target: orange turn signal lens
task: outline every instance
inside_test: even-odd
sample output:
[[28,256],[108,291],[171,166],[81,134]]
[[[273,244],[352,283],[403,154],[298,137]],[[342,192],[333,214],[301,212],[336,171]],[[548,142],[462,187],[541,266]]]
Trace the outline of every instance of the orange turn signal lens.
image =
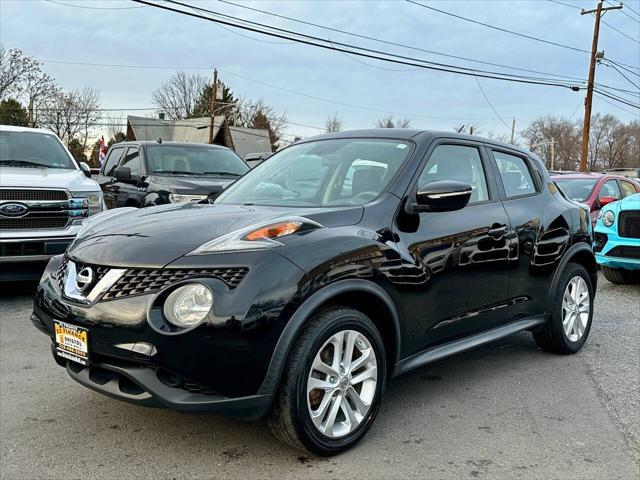
[[302,225],[302,222],[292,221],[287,222],[282,222],[269,225],[253,231],[245,235],[244,240],[253,241],[267,238],[268,239],[273,239],[294,233],[298,231]]

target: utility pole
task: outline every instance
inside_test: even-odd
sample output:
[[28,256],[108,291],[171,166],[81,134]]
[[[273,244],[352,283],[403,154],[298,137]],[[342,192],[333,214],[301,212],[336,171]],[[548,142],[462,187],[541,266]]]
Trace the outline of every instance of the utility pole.
[[514,144],[515,131],[515,127],[516,123],[515,117],[513,117],[512,120],[512,124],[510,140],[510,144]]
[[215,114],[217,94],[218,88],[217,69],[214,69],[214,75],[213,80],[211,97],[210,114],[209,143],[209,144],[213,144],[214,140],[214,132]]
[[596,62],[598,58],[602,58],[604,53],[598,53],[597,49],[601,17],[607,10],[621,9],[623,5],[603,7],[603,0],[600,0],[595,9],[587,10],[582,9],[581,15],[595,13],[595,20],[588,79],[587,92],[585,99],[585,111],[583,129],[583,134],[579,170],[583,172],[587,170],[587,161],[591,118],[592,104]]

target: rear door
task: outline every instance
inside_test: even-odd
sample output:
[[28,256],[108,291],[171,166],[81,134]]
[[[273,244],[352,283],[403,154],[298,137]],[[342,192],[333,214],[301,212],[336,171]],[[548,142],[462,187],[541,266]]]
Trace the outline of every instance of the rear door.
[[115,170],[118,166],[126,148],[125,146],[116,146],[111,147],[108,153],[104,163],[96,180],[102,189],[106,206],[110,209],[117,207],[117,193],[118,187],[115,181],[114,174]]

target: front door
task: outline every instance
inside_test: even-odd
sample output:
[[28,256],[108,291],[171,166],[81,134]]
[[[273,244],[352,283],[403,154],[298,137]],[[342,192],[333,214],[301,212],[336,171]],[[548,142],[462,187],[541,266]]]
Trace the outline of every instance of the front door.
[[510,223],[502,203],[498,197],[496,184],[484,146],[470,142],[440,142],[430,150],[410,192],[415,193],[417,187],[437,180],[456,180],[472,185],[472,195],[468,206],[461,210],[449,212],[426,212],[415,214],[399,213],[396,225],[407,285],[403,286],[405,295],[404,310],[405,354],[410,355],[430,346],[476,331],[480,331],[496,325],[505,319],[504,308],[508,303],[510,243]]
[[129,147],[124,157],[121,162],[120,167],[126,167],[130,169],[131,175],[131,180],[126,182],[122,181],[117,181],[118,188],[117,195],[117,207],[132,206],[142,207],[142,199],[145,193],[145,189],[141,186],[142,168],[139,147]]
[[108,209],[115,208],[117,207],[117,186],[114,178],[115,170],[118,166],[126,147],[120,146],[115,146],[110,149],[98,176],[97,180],[103,192],[105,203]]

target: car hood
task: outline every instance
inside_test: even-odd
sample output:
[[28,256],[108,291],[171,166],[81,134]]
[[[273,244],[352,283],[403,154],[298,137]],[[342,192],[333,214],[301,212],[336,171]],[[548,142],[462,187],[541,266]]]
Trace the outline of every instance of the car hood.
[[311,208],[271,207],[184,203],[137,209],[131,208],[115,209],[95,216],[87,222],[86,230],[73,242],[68,251],[69,256],[78,262],[99,265],[130,267],[160,268],[191,252],[203,244],[233,231],[283,218],[304,217],[328,227],[351,225],[358,223],[362,219],[363,206],[325,209]]
[[208,195],[212,193],[216,193],[220,192],[230,184],[237,178],[204,177],[168,176],[170,175],[155,175],[151,177],[151,181],[157,185],[162,186],[172,193]]
[[82,171],[78,170],[57,169],[51,168],[11,167],[6,167],[2,166],[0,169],[0,186],[4,188],[34,187],[43,188],[56,188],[69,190],[70,192],[91,191],[100,191],[98,184],[94,181],[86,177]]
[[617,203],[618,210],[636,210],[640,209],[640,193],[636,194],[630,195],[619,201],[615,203]]

